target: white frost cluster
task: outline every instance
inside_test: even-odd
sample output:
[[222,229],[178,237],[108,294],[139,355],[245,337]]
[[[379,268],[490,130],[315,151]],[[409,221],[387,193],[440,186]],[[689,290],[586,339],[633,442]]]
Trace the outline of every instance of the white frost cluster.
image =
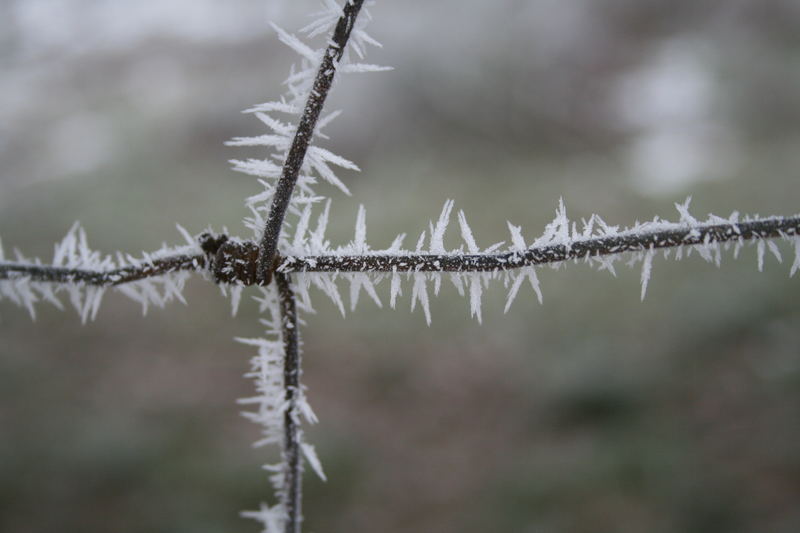
[[[141,305],[144,314],[152,306],[163,307],[166,303],[176,300],[186,303],[182,293],[186,280],[191,276],[191,272],[177,271],[116,286],[108,287],[93,286],[79,281],[72,281],[59,283],[32,281],[30,276],[21,273],[13,274],[7,279],[0,279],[0,299],[7,299],[20,306],[25,307],[34,319],[37,302],[47,301],[60,309],[65,308],[58,295],[65,292],[71,305],[77,311],[84,323],[95,318],[106,290],[110,288],[127,296]],[[84,229],[76,222],[61,241],[56,243],[53,258],[50,263],[44,263],[38,258],[29,259],[15,248],[13,260],[7,260],[0,242],[0,264],[23,264],[95,271],[108,271],[128,267],[143,267],[160,258],[178,254],[199,255],[203,253],[196,240],[183,227],[177,226],[187,244],[176,247],[168,247],[164,244],[159,250],[136,257],[126,254],[107,255],[90,248]]]
[[[300,421],[301,415],[308,423],[315,423],[317,419],[306,399],[303,386],[295,394],[295,401],[291,403],[285,399],[284,376],[284,346],[280,305],[276,292],[271,288],[260,288],[256,300],[259,304],[261,313],[267,318],[260,319],[266,329],[266,338],[236,338],[238,342],[258,348],[257,353],[251,360],[250,371],[244,375],[255,383],[256,396],[240,399],[239,403],[249,408],[243,415],[261,427],[261,437],[254,446],[282,445],[284,440],[284,417],[287,411],[298,427],[298,437],[303,454],[316,473],[324,480],[325,476],[313,447],[304,441]],[[284,479],[287,460],[283,456],[280,463],[263,465],[277,494],[277,502],[273,505],[262,504],[258,511],[245,511],[243,516],[261,521],[265,532],[281,532],[286,517]]]
[[[288,91],[278,99],[254,106],[244,112],[254,114],[268,129],[268,134],[252,137],[238,137],[226,143],[232,147],[265,146],[271,152],[262,159],[232,160],[233,169],[257,177],[263,189],[245,201],[251,215],[243,222],[252,230],[256,241],[260,240],[266,217],[269,212],[276,183],[280,177],[285,159],[290,147],[300,118],[330,37],[342,12],[342,7],[334,0],[324,0],[322,11],[314,14],[315,20],[299,31],[307,41],[315,41],[319,46],[313,47],[296,35],[287,32],[273,24],[280,40],[299,55],[299,65],[293,65],[285,82]],[[322,131],[340,112],[334,111],[320,117],[298,178],[289,206],[289,214],[299,218],[305,205],[319,202],[325,199],[314,191],[313,186],[323,180],[349,196],[349,190],[335,172],[334,167],[355,171],[360,170],[354,163],[321,147],[313,145],[313,141],[328,138]],[[367,8],[372,2],[366,2],[357,19],[341,61],[337,66],[337,74],[389,70],[389,68],[361,62],[368,46],[381,46],[364,30],[371,18]],[[279,244],[282,248],[288,243],[282,237]],[[291,225],[291,219],[285,223]]]
[[[555,217],[545,228],[543,233],[527,243],[520,227],[508,222],[509,244],[502,242],[483,248],[478,246],[463,211],[458,212],[458,222],[462,243],[459,247],[446,249],[443,238],[452,218],[453,200],[446,201],[438,220],[429,222],[429,228],[420,235],[413,250],[402,247],[406,234],[398,235],[388,248],[372,250],[366,242],[365,209],[360,206],[356,219],[354,238],[350,243],[334,248],[324,236],[330,208],[327,202],[319,217],[314,231],[309,231],[311,205],[305,207],[286,254],[284,265],[290,266],[297,256],[376,256],[441,255],[446,256],[514,254],[528,249],[561,245],[570,248],[579,242],[606,237],[620,237],[678,230],[691,237],[701,225],[737,224],[754,220],[734,212],[727,218],[710,215],[702,222],[689,213],[690,198],[682,204],[675,204],[681,218],[675,223],[656,217],[652,220],[624,228],[607,224],[600,216],[594,215],[579,223],[568,220],[563,200],[559,204]],[[542,295],[535,269],[543,267],[528,266],[523,268],[485,272],[456,272],[326,273],[308,272],[295,274],[298,297],[310,308],[309,288],[313,286],[321,290],[345,314],[345,306],[337,282],[342,279],[349,283],[350,309],[355,310],[362,290],[381,308],[382,302],[375,287],[384,280],[389,280],[389,304],[393,309],[402,293],[403,281],[411,285],[411,311],[419,304],[429,325],[431,321],[429,292],[438,295],[444,278],[449,280],[459,294],[470,301],[470,314],[480,322],[482,294],[492,280],[499,280],[507,290],[505,312],[509,310],[522,285],[527,281],[541,303]],[[662,249],[660,253],[666,258],[673,257],[678,260],[696,253],[703,259],[719,266],[722,251],[732,248],[736,257],[746,242],[756,247],[759,271],[763,268],[765,251],[769,250],[780,263],[780,250],[773,239],[714,241],[709,238],[705,243]],[[588,256],[572,260],[583,262],[616,275],[615,264],[622,261],[628,266],[641,265],[641,298],[645,297],[657,249],[601,256]],[[800,236],[784,236],[794,247],[794,261],[790,272],[792,276],[800,267]],[[548,264],[550,268],[560,268],[564,261]]]

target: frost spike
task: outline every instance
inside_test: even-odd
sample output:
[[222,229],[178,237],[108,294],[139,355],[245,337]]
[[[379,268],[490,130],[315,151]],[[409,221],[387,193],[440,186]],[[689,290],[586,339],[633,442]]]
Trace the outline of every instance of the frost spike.
[[472,231],[467,222],[465,214],[463,210],[459,210],[458,216],[462,237],[466,245],[469,252],[474,254],[479,252],[479,248],[474,238]]
[[392,274],[391,280],[390,293],[390,307],[395,310],[396,301],[397,297],[402,294],[401,280],[399,275],[395,269]]
[[325,247],[324,237],[328,222],[331,201],[329,198],[326,202],[325,206],[317,221],[317,226],[310,236],[310,244],[312,251],[322,251]]
[[186,241],[188,245],[196,246],[196,242],[193,236],[181,225],[176,223],[176,227]]
[[676,203],[674,204],[680,215],[680,222],[689,225],[690,227],[698,225],[698,220],[689,213],[689,207],[692,201],[692,197],[691,195],[686,198],[683,204]]
[[367,73],[389,71],[394,70],[394,68],[390,66],[385,66],[372,64],[360,63],[354,63],[352,64],[347,64],[340,67],[340,71],[344,73]]
[[318,55],[316,52],[306,45],[295,36],[287,32],[275,24],[270,22],[271,27],[277,32],[280,40],[282,42],[291,48],[297,53],[311,62],[314,63],[318,61]]
[[310,444],[303,442],[300,445],[303,453],[307,460],[318,477],[324,481],[328,481],[325,475],[320,461],[313,446]]
[[402,244],[406,236],[405,232],[397,235],[390,246],[387,250],[388,253],[396,253],[400,252],[402,248]]
[[443,242],[445,232],[448,225],[452,209],[454,204],[454,200],[446,200],[443,207],[442,211],[436,224],[431,230],[430,252],[435,253],[445,253],[444,243]]
[[794,252],[794,261],[791,268],[790,273],[790,277],[793,277],[796,272],[800,269],[800,236],[796,236],[793,238]]
[[352,275],[350,288],[351,306],[351,311],[355,311],[357,304],[361,287],[363,287],[368,294],[378,307],[382,308],[382,304],[375,290],[373,283],[365,273],[356,273]]
[[424,230],[423,230],[417,242],[416,248],[416,252],[420,252],[423,248],[426,235],[426,231]]
[[479,323],[482,323],[481,305],[482,295],[482,281],[480,273],[472,273],[470,276],[470,298],[471,316],[476,317]]
[[645,297],[652,269],[652,262],[654,254],[654,250],[652,248],[645,252],[644,255],[642,268],[641,275],[641,301],[643,301]]
[[464,297],[465,295],[464,285],[462,280],[463,274],[455,273],[451,273],[450,278],[453,285],[456,289],[460,297]]
[[241,300],[241,296],[244,286],[236,285],[231,287],[231,316],[236,316],[239,306]]
[[782,257],[779,249],[776,243],[771,240],[766,241],[769,250],[773,255],[779,263],[782,263]]
[[506,313],[510,310],[512,304],[515,299],[522,284],[526,278],[529,280],[531,286],[535,292],[538,300],[541,305],[543,303],[543,299],[537,274],[534,267],[526,267],[516,276],[507,296],[506,304],[503,312]]
[[305,236],[308,229],[311,213],[312,204],[306,204],[298,221],[296,226],[294,239],[293,243],[293,247],[301,250],[305,241]]
[[354,251],[357,253],[363,253],[367,251],[366,238],[365,208],[362,203],[359,206],[355,227],[354,242]]
[[419,300],[425,314],[427,325],[430,326],[431,322],[431,318],[429,306],[429,301],[426,284],[426,275],[423,273],[413,273],[414,281],[412,291],[411,311],[413,312],[415,307],[416,301]]
[[527,248],[523,237],[521,233],[521,227],[511,224],[511,222],[507,221],[508,228],[510,233],[513,246],[514,249],[518,251],[523,251]]

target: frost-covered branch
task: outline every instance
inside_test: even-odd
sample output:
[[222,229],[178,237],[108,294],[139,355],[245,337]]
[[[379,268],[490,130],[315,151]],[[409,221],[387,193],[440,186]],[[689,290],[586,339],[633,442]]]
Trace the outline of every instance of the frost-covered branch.
[[[561,243],[530,247],[525,249],[501,253],[426,253],[377,251],[361,254],[334,253],[304,256],[294,255],[280,258],[275,271],[285,273],[320,272],[328,273],[347,272],[376,273],[381,272],[450,272],[455,273],[505,271],[529,266],[549,264],[567,261],[667,248],[694,246],[702,248],[733,241],[739,243],[750,240],[759,240],[800,236],[800,216],[760,218],[741,222],[713,223],[686,225],[675,223],[649,223],[640,226],[654,228],[647,230],[624,230],[611,235],[572,239]],[[236,248],[228,249],[229,255],[221,256],[228,264],[236,264],[236,268],[228,267],[229,277],[221,280],[246,285],[256,284],[253,263],[257,246],[250,241],[238,242]],[[215,265],[215,270],[221,270],[221,265]]]
[[303,458],[321,478],[325,479],[320,462],[312,445],[304,441],[301,419],[313,424],[318,420],[307,402],[301,382],[301,362],[299,340],[299,327],[302,322],[297,313],[305,308],[295,297],[295,290],[288,274],[275,273],[276,284],[257,287],[259,295],[255,298],[264,317],[261,322],[266,326],[266,336],[261,338],[238,338],[239,342],[255,347],[259,350],[251,360],[251,371],[245,375],[255,382],[256,396],[240,399],[239,403],[249,408],[242,415],[261,426],[261,436],[255,446],[280,445],[282,453],[280,463],[264,465],[277,494],[277,501],[272,505],[262,504],[260,510],[243,512],[243,516],[259,521],[266,533],[298,533],[302,519],[301,494]]
[[[381,46],[363,30],[370,17],[367,8],[369,0],[346,0],[342,8],[336,0],[325,0],[316,19],[300,31],[309,39],[323,35],[328,36],[322,48],[315,49],[299,38],[273,25],[281,41],[299,54],[302,61],[298,70],[293,65],[286,83],[289,94],[248,109],[271,130],[267,135],[234,138],[227,144],[235,146],[264,146],[271,149],[264,159],[233,160],[235,170],[257,176],[264,189],[246,200],[252,216],[245,219],[245,225],[255,232],[254,242],[240,241],[221,236],[216,237],[217,250],[208,250],[215,281],[239,285],[232,293],[237,302],[242,285],[259,284],[261,311],[268,313],[266,339],[242,339],[245,343],[257,346],[260,352],[253,359],[253,376],[259,396],[242,401],[258,405],[258,411],[245,413],[262,427],[263,437],[257,444],[283,444],[282,464],[265,466],[278,496],[276,505],[262,504],[261,509],[243,514],[261,522],[266,532],[299,532],[301,519],[301,452],[312,468],[324,479],[321,466],[312,446],[304,441],[299,419],[301,414],[309,423],[316,420],[299,383],[299,358],[297,332],[297,308],[308,309],[307,303],[296,301],[289,274],[278,273],[276,284],[270,284],[280,257],[290,245],[283,229],[293,224],[284,221],[288,213],[299,216],[294,229],[307,223],[307,208],[323,199],[311,187],[320,181],[328,182],[349,195],[347,188],[332,170],[331,166],[359,170],[354,163],[312,143],[315,138],[327,138],[320,130],[340,113],[335,111],[322,118],[320,114],[336,73],[380,71],[387,68],[351,61],[350,49],[363,60],[366,46]],[[297,116],[297,128],[272,115],[274,113]]]
[[55,246],[53,257],[49,264],[37,258],[27,258],[18,250],[14,249],[14,261],[7,260],[0,244],[0,299],[7,299],[25,308],[35,317],[35,305],[41,301],[46,301],[61,309],[63,305],[58,297],[59,293],[66,292],[72,305],[78,312],[84,322],[97,314],[105,290],[113,288],[141,304],[144,312],[151,305],[162,307],[168,302],[176,299],[185,303],[182,293],[184,284],[192,272],[205,271],[216,251],[227,239],[219,239],[206,233],[197,239],[178,226],[186,242],[182,246],[167,247],[136,257],[129,254],[118,253],[111,255],[90,249],[85,231],[76,223]]
[[690,227],[671,227],[676,225],[666,225],[664,230],[623,233],[612,236],[573,240],[560,244],[529,248],[525,250],[495,254],[390,254],[378,252],[362,255],[342,255],[338,254],[283,258],[277,271],[286,273],[295,272],[485,272],[496,271],[632,252],[642,252],[655,249],[688,246],[712,246],[718,243],[783,237],[800,235],[800,217],[758,219],[739,223],[717,224],[702,224]]
[[[792,276],[800,267],[800,217],[741,217],[737,212],[726,218],[710,215],[702,223],[689,213],[687,202],[675,205],[681,216],[677,223],[658,218],[623,229],[609,225],[596,214],[579,224],[569,220],[562,201],[554,218],[542,234],[526,244],[521,228],[509,223],[510,244],[498,243],[483,249],[476,243],[463,211],[457,214],[463,244],[453,249],[446,249],[444,240],[454,203],[447,201],[437,221],[430,224],[430,232],[423,232],[413,250],[402,249],[403,235],[399,235],[387,249],[372,250],[366,242],[365,210],[359,209],[353,241],[334,249],[324,237],[328,208],[321,213],[316,229],[309,231],[310,208],[305,211],[287,254],[275,260],[275,273],[296,273],[298,300],[311,308],[308,290],[311,285],[320,289],[345,313],[336,280],[349,281],[351,308],[355,308],[362,288],[378,306],[383,306],[374,286],[387,277],[391,280],[390,306],[394,307],[405,279],[413,281],[411,296],[412,311],[418,302],[430,323],[429,286],[437,295],[443,279],[449,279],[461,295],[469,298],[472,315],[481,321],[481,295],[492,280],[500,279],[508,290],[506,312],[510,307],[524,282],[528,281],[541,302],[542,296],[536,271],[542,265],[557,267],[568,261],[582,261],[614,275],[616,262],[623,258],[629,266],[641,263],[641,298],[645,297],[656,251],[677,259],[695,252],[704,260],[720,265],[723,250],[733,247],[735,257],[746,242],[757,248],[758,266],[762,270],[766,250],[782,261],[775,239],[787,240],[794,248],[794,257],[790,272]],[[256,283],[254,271],[257,248],[254,242],[241,241],[215,257],[214,271],[226,273],[219,281],[248,285]]]
[[97,286],[114,286],[181,271],[196,271],[203,270],[207,264],[205,255],[177,255],[160,258],[134,266],[126,266],[105,271],[74,268],[68,268],[37,264],[8,262],[0,262],[0,279],[5,280],[24,278],[34,282],[78,284]]
[[284,217],[318,120],[326,99],[332,85],[338,62],[341,60],[346,45],[364,0],[349,0],[345,5],[334,31],[332,38],[324,54],[289,151],[286,157],[281,176],[275,188],[271,208],[268,215],[259,247],[257,277],[263,285],[269,284],[272,274],[272,266],[276,253]]

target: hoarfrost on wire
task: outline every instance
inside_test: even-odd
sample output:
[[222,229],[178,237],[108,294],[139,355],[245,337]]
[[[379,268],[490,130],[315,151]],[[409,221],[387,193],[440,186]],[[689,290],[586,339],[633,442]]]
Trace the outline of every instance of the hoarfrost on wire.
[[[336,0],[324,0],[322,10],[315,14],[315,20],[300,30],[305,38],[299,37],[272,23],[279,40],[299,55],[299,65],[293,65],[285,82],[288,90],[280,99],[257,105],[245,111],[254,114],[268,129],[268,133],[260,136],[236,138],[227,143],[232,146],[263,146],[272,151],[262,159],[231,160],[234,170],[255,176],[262,188],[244,202],[251,213],[244,221],[256,242],[260,241],[279,178],[297,127],[281,118],[287,115],[290,122],[298,122],[310,92],[330,36],[342,13],[342,7]],[[324,250],[330,245],[324,237],[331,202],[313,189],[320,182],[325,182],[349,196],[350,191],[333,168],[360,171],[353,162],[313,143],[326,137],[322,130],[341,113],[335,111],[321,117],[316,126],[289,202],[288,213],[278,243],[282,256],[292,251],[305,255],[311,250]],[[284,356],[281,342],[280,313],[276,286],[259,288],[261,308],[271,316],[263,321],[267,327],[267,339],[252,340],[259,348],[250,377],[256,380],[258,396],[245,401],[257,403],[259,410],[246,415],[262,426],[263,437],[258,444],[281,444],[284,413],[297,418],[301,412],[309,422],[316,421],[301,389],[294,403],[282,402],[284,386],[282,374],[278,372]],[[351,32],[349,42],[337,67],[338,73],[358,73],[382,71],[389,68],[361,62],[368,46],[381,46],[364,30],[370,19],[368,7],[375,2],[365,2]],[[242,515],[258,520],[267,532],[280,531],[287,517],[286,495],[283,485],[283,473],[278,469],[269,469],[278,498],[274,506],[262,504],[260,511],[247,512]],[[344,314],[344,306],[334,280],[296,277],[293,283],[299,310],[313,312],[308,292],[310,282],[326,293]],[[382,305],[370,277],[362,272],[349,275],[351,310],[356,308],[362,288],[377,305]],[[368,249],[366,242],[365,212],[362,206],[358,213],[355,236],[348,248],[352,253],[365,253]],[[324,480],[324,473],[313,447],[302,440],[302,431],[299,436],[301,450],[312,469]],[[314,230],[310,230],[309,224],[313,206],[324,201],[325,206]],[[316,49],[309,41],[321,36]],[[237,306],[238,296],[234,294],[233,308]],[[350,49],[359,57],[354,62]]]
[[[439,216],[422,231],[413,249],[404,248],[405,234],[398,235],[387,248],[372,250],[367,241],[366,209],[359,207],[352,241],[334,248],[325,236],[332,201],[314,189],[322,181],[347,195],[351,193],[337,171],[360,171],[356,163],[312,143],[303,161],[278,244],[285,265],[302,259],[308,266],[315,256],[408,256],[426,254],[446,259],[507,253],[516,258],[532,248],[560,246],[570,249],[581,242],[604,237],[621,237],[675,230],[697,237],[703,224],[729,224],[737,232],[739,223],[753,220],[734,212],[727,218],[710,215],[702,222],[689,213],[690,198],[677,206],[678,222],[657,218],[625,228],[608,224],[596,214],[578,223],[569,220],[563,200],[559,201],[555,216],[540,235],[527,243],[522,228],[508,221],[508,245],[501,241],[481,249],[462,210],[457,213],[461,245],[448,249],[445,240],[455,203],[447,199]],[[299,55],[297,65],[293,65],[285,82],[288,91],[277,99],[246,109],[265,125],[268,133],[251,137],[237,137],[228,142],[229,146],[267,148],[269,152],[262,159],[232,159],[233,169],[254,176],[261,188],[244,202],[250,213],[244,222],[259,242],[284,162],[330,35],[343,10],[337,0],[323,0],[323,9],[296,35],[272,24],[279,40]],[[507,313],[527,280],[541,304],[542,294],[536,266],[526,265],[519,268],[477,272],[411,271],[371,272],[299,272],[292,276],[299,312],[312,313],[311,287],[321,290],[344,315],[345,305],[338,285],[343,281],[349,285],[350,310],[356,309],[363,291],[379,308],[383,306],[378,290],[380,283],[388,279],[390,308],[395,308],[403,292],[403,284],[410,285],[410,307],[413,312],[419,304],[427,324],[431,323],[430,292],[438,296],[443,280],[449,280],[459,295],[469,299],[469,314],[481,322],[484,291],[497,280],[507,289],[505,307]],[[279,296],[275,284],[258,288],[255,298],[263,315],[264,337],[236,339],[256,349],[246,376],[255,383],[255,395],[238,401],[246,409],[243,415],[260,426],[261,434],[255,446],[284,444],[284,419],[317,421],[301,385],[291,402],[286,400],[283,366],[285,353]],[[128,267],[139,268],[171,255],[203,256],[197,237],[178,227],[187,244],[135,257],[125,254],[105,255],[90,248],[84,230],[77,223],[56,246],[50,267],[106,272]],[[34,281],[21,270],[0,280],[0,297],[23,307],[35,318],[35,305],[44,300],[61,309],[60,292],[65,294],[84,322],[96,316],[106,288],[74,281],[58,283]],[[141,304],[143,310],[175,300],[185,303],[182,292],[190,272],[175,271],[111,287]],[[336,71],[344,74],[390,70],[386,67],[364,63],[367,47],[381,45],[364,30],[370,19],[367,8],[374,2],[365,2]],[[287,518],[287,494],[283,484],[286,464],[264,465],[278,496],[275,505],[262,504],[258,511],[245,511],[242,515],[260,521],[266,532],[280,532]],[[652,247],[623,254],[591,255],[575,259],[616,276],[615,263],[625,259],[629,266],[641,265],[641,299],[646,296],[657,251]],[[695,251],[703,260],[720,266],[722,251],[732,247],[735,258],[746,241],[715,242],[708,233],[705,241],[663,250],[663,256],[679,260]],[[780,250],[774,241],[759,238],[754,241],[759,272],[764,268],[766,250],[781,262]],[[298,427],[299,448],[314,471],[325,480],[321,464],[312,446],[304,441],[303,431]],[[13,260],[7,260],[0,241],[0,265],[44,265],[39,259],[28,259],[15,249]],[[328,139],[323,130],[341,113],[335,110],[319,118],[311,142]],[[235,315],[241,300],[243,286],[221,285]],[[782,235],[794,248],[791,277],[800,269],[800,235]],[[312,228],[313,214],[322,207]],[[558,269],[564,261],[549,265]]]
[[[286,402],[285,397],[284,374],[284,346],[282,316],[277,292],[270,287],[260,287],[255,298],[259,305],[259,311],[265,317],[260,320],[265,328],[265,338],[237,338],[237,342],[257,348],[257,353],[251,358],[249,371],[244,375],[255,384],[256,395],[238,400],[239,404],[248,408],[241,414],[261,427],[261,436],[253,446],[282,445],[284,437],[284,419],[287,414],[297,420],[302,416],[308,423],[315,423],[317,418],[306,399],[304,386],[297,390],[294,402]],[[286,514],[285,508],[286,496],[283,485],[285,465],[281,464],[263,466],[277,494],[277,502],[272,506],[263,503],[260,510],[244,512],[243,516],[260,520],[268,532],[277,524],[283,524]],[[305,442],[302,430],[298,427],[298,437],[302,452],[316,473],[324,480],[325,476],[313,447]]]
[[[659,217],[624,228],[606,223],[599,215],[594,214],[578,223],[569,219],[563,199],[559,201],[554,218],[545,228],[542,234],[527,244],[521,227],[507,222],[510,246],[500,242],[483,249],[477,244],[464,212],[460,210],[457,215],[462,245],[448,249],[445,245],[445,234],[450,225],[454,204],[453,200],[447,200],[435,222],[431,221],[421,234],[414,249],[402,248],[405,234],[398,235],[386,249],[373,249],[366,243],[366,214],[363,206],[359,206],[353,241],[334,248],[325,237],[329,208],[329,202],[319,217],[313,237],[295,234],[294,243],[306,243],[306,247],[288,248],[285,266],[308,257],[356,257],[364,267],[363,272],[354,273],[300,272],[295,275],[298,281],[298,291],[304,301],[310,301],[309,287],[318,287],[345,314],[337,283],[342,280],[350,284],[351,310],[355,309],[361,289],[365,289],[377,306],[383,306],[375,288],[385,279],[389,279],[390,307],[394,308],[402,292],[403,280],[411,282],[410,305],[413,312],[419,303],[427,323],[432,323],[428,288],[432,282],[436,296],[445,272],[430,271],[400,272],[370,272],[367,258],[388,255],[395,257],[432,256],[457,259],[466,256],[493,256],[498,253],[519,254],[531,249],[562,246],[569,250],[577,244],[600,238],[638,236],[680,230],[687,238],[697,238],[702,227],[710,225],[728,225],[739,234],[739,224],[757,219],[734,212],[727,218],[711,214],[701,221],[689,213],[690,197],[684,203],[675,203],[679,220],[674,222]],[[482,294],[492,281],[499,280],[507,290],[505,313],[509,310],[526,279],[541,304],[543,297],[536,270],[544,266],[524,266],[513,269],[499,269],[488,272],[447,272],[447,277],[460,295],[469,298],[470,315],[482,322]],[[650,284],[654,260],[658,254],[653,245],[640,250],[606,255],[587,255],[570,261],[582,262],[616,276],[615,264],[621,262],[631,267],[641,264],[640,295],[643,300]],[[679,247],[672,253],[668,247],[662,250],[663,257],[679,260],[696,252],[704,261],[720,266],[723,251],[732,248],[736,257],[746,241],[741,238],[717,243],[708,232],[703,243],[688,243]],[[766,249],[780,263],[782,259],[778,245],[771,239],[758,238],[747,242],[756,247],[757,268],[762,271]],[[797,235],[783,235],[795,248],[795,259],[790,271],[791,276],[800,268]],[[550,263],[549,268],[560,268],[565,261]],[[308,224],[298,225],[298,232],[305,232]]]
[[[251,107],[244,112],[253,114],[270,129],[268,134],[252,137],[238,137],[226,143],[231,146],[264,146],[272,151],[262,159],[231,160],[234,170],[256,176],[263,189],[247,199],[246,204],[251,214],[245,221],[246,226],[252,230],[256,241],[260,240],[265,218],[270,209],[276,183],[282,172],[281,164],[285,159],[296,129],[294,125],[276,118],[275,114],[287,115],[290,120],[297,121],[303,111],[305,102],[312,87],[320,60],[323,56],[328,40],[319,40],[320,47],[314,48],[301,38],[272,24],[281,41],[299,55],[299,63],[292,66],[289,76],[285,81],[288,91],[278,99]],[[306,153],[288,209],[290,214],[300,218],[306,206],[323,201],[325,197],[317,194],[312,187],[323,180],[349,196],[349,189],[338,176],[333,167],[356,171],[360,170],[353,162],[313,143]],[[364,30],[371,19],[368,9],[375,2],[367,2],[356,20],[349,42],[337,67],[339,73],[354,73],[384,71],[391,68],[355,62],[350,50],[354,51],[360,61],[364,57],[368,46],[382,46]],[[335,0],[325,0],[321,11],[315,13],[315,20],[300,30],[307,40],[332,32],[342,12],[342,7]],[[322,129],[341,113],[336,110],[320,118],[314,132],[313,140],[326,138]],[[283,236],[279,243],[281,249],[290,245]],[[291,219],[283,223],[291,227]]]
[[[192,273],[184,271],[168,272],[158,277],[150,277],[110,287],[95,286],[76,281],[58,283],[35,281],[23,272],[11,274],[7,279],[0,279],[0,299],[4,298],[28,310],[33,319],[36,315],[36,304],[46,301],[61,310],[65,309],[59,295],[65,292],[69,301],[84,323],[95,319],[104,295],[109,288],[126,296],[141,305],[144,315],[151,306],[162,307],[174,300],[186,304],[183,294],[184,285]],[[62,240],[55,244],[53,258],[49,264],[44,263],[38,258],[28,258],[15,248],[13,261],[7,261],[0,240],[0,264],[47,266],[69,269],[101,272],[129,268],[138,268],[153,264],[156,260],[177,255],[193,256],[202,254],[197,238],[178,225],[178,230],[186,241],[185,245],[169,247],[165,244],[159,249],[149,253],[143,252],[140,257],[120,253],[107,255],[90,248],[85,230],[76,222]]]

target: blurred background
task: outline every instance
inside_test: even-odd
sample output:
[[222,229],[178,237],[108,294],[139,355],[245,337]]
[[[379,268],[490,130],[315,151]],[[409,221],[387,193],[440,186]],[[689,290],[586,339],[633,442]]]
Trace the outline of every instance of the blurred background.
[[[306,532],[397,531],[450,532],[796,532],[800,521],[800,285],[772,257],[760,275],[753,248],[736,260],[726,256],[720,269],[694,258],[677,263],[657,259],[646,301],[639,302],[639,270],[620,269],[616,278],[578,265],[540,271],[544,306],[527,290],[504,316],[502,287],[488,291],[481,326],[469,318],[468,303],[447,286],[432,304],[433,324],[427,328],[422,312],[408,313],[408,289],[396,312],[365,301],[344,319],[321,294],[305,329],[305,382],[321,424],[309,430],[330,481],[306,475]],[[360,164],[362,173],[341,173],[353,198],[333,192],[332,231],[336,243],[349,241],[358,203],[366,205],[370,244],[385,247],[399,231],[417,235],[450,197],[465,211],[481,246],[507,239],[506,219],[522,226],[529,239],[543,231],[562,195],[573,220],[597,213],[613,224],[677,215],[672,204],[692,195],[694,213],[792,214],[800,211],[800,7],[796,0],[600,0],[378,1],[370,31],[386,48],[370,52],[369,62],[394,66],[395,71],[339,79],[327,109],[346,111],[330,126],[325,147]],[[243,199],[259,189],[252,178],[229,171],[227,159],[262,156],[256,149],[225,148],[227,138],[262,133],[260,122],[238,111],[278,96],[293,57],[266,22],[271,19],[293,32],[307,23],[317,1],[213,0],[0,0],[0,231],[5,247],[50,259],[53,244],[79,219],[98,250],[138,252],[181,241],[175,222],[197,234],[209,225],[245,236]],[[260,335],[256,306],[247,298],[235,319],[217,288],[198,278],[185,293],[190,303],[148,313],[118,295],[108,295],[97,320],[82,327],[77,316],[41,306],[36,322],[5,301],[0,310],[0,531],[181,532],[257,531],[237,513],[257,506],[270,492],[261,464],[274,458],[274,450],[251,449],[258,430],[239,416],[235,399],[252,393],[242,376],[252,351],[231,339]]]

